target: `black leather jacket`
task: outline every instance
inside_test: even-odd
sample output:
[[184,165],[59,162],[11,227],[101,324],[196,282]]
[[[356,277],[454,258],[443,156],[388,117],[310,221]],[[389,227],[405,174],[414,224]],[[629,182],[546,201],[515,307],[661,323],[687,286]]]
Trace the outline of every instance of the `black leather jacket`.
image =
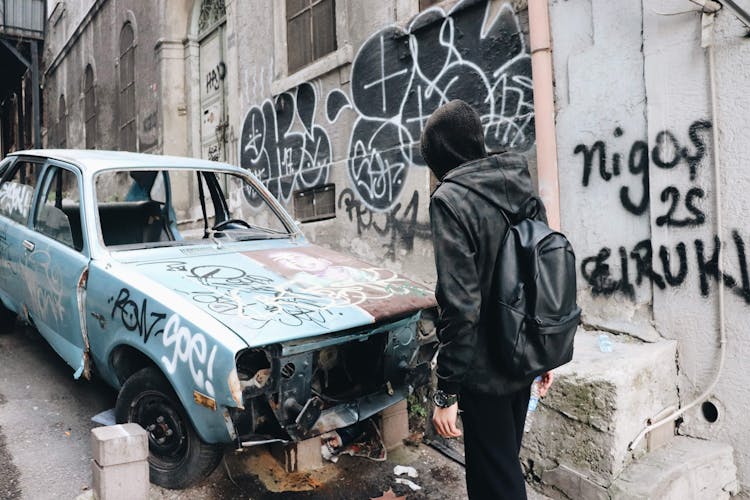
[[[507,223],[500,212],[501,208],[511,220],[517,219],[522,205],[535,195],[525,158],[515,153],[505,153],[469,162],[451,170],[431,196],[430,210],[437,274],[436,297],[441,310],[436,332],[441,344],[437,367],[438,388],[452,394],[467,391],[478,394],[501,395],[508,394],[529,385],[532,380],[514,380],[506,375],[488,347],[487,336],[492,334],[494,325],[487,324],[485,309],[489,302],[492,275],[501,241],[507,230]],[[544,207],[540,205],[538,218],[545,219]]]

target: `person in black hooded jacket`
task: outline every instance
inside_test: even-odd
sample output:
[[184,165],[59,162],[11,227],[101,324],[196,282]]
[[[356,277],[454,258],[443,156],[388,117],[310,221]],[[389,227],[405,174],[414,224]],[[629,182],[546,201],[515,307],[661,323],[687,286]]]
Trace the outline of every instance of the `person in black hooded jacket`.
[[[535,195],[525,157],[509,152],[487,156],[481,118],[470,105],[460,100],[453,100],[437,109],[427,121],[421,137],[421,153],[427,164],[441,183],[431,196],[430,215],[437,272],[436,296],[440,310],[437,333],[441,346],[437,361],[438,386],[433,398],[436,406],[432,421],[438,433],[447,438],[461,436],[456,424],[459,405],[462,411],[465,450],[467,491],[470,499],[526,499],[525,482],[518,457],[532,380],[508,377],[493,355],[488,339],[496,331],[487,320],[492,276],[500,244],[509,227],[501,211],[511,220],[524,217],[529,200]],[[540,392],[543,396],[552,382],[552,372],[541,377]],[[536,217],[545,218],[544,208],[539,202]]]

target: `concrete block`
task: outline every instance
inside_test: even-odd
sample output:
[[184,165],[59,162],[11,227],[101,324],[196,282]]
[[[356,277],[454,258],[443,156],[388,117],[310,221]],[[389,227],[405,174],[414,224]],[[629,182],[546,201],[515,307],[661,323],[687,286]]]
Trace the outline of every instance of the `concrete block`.
[[589,480],[578,472],[563,465],[561,465],[551,470],[544,471],[540,480],[547,486],[551,486],[556,490],[562,491],[570,498],[575,499],[598,500],[610,500],[607,490],[601,486]]
[[100,500],[146,500],[149,496],[149,469],[148,462],[144,460],[103,467],[92,459],[92,478],[94,497]]
[[409,429],[407,405],[406,400],[403,400],[387,408],[380,413],[381,419],[381,433],[386,450],[390,450],[403,444],[403,440],[409,436]]
[[[628,446],[649,420],[667,408],[677,404],[676,380],[676,342],[643,343],[628,337],[611,335],[614,347],[613,352],[603,353],[598,349],[597,337],[601,332],[588,332],[581,329],[576,335],[574,360],[555,371],[555,383],[538,408],[531,431],[525,435],[521,458],[529,463],[542,464],[544,469],[551,470],[558,464],[576,472],[594,484],[606,489],[633,459],[635,455],[628,450]],[[636,450],[635,456],[645,452],[645,441]],[[578,497],[571,492],[571,498]]]
[[676,437],[670,444],[640,459],[628,467],[609,489],[612,500],[643,500],[647,499],[670,500],[700,500],[704,499],[721,500],[739,492],[739,484],[737,478],[737,469],[734,462],[732,447],[727,444],[684,437]]
[[304,472],[320,468],[324,465],[321,453],[321,439],[317,437],[295,443],[281,444],[275,444],[271,446],[271,453],[283,467],[286,472]]
[[102,467],[146,460],[148,456],[148,436],[145,430],[138,424],[131,423],[125,424],[93,428],[91,432],[92,457]]

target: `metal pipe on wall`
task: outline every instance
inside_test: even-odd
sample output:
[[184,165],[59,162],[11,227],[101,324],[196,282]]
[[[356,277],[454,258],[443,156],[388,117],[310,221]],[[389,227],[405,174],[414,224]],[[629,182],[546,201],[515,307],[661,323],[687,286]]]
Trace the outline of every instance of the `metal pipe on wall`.
[[528,6],[534,106],[538,180],[540,196],[546,207],[549,226],[556,230],[560,230],[560,216],[559,187],[555,122],[553,74],[548,3],[547,0],[528,0]]

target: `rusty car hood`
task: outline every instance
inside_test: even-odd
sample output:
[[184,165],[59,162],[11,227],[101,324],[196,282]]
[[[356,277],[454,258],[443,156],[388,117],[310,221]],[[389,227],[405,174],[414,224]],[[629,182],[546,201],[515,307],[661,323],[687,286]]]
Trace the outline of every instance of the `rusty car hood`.
[[173,259],[160,252],[158,260],[138,260],[123,264],[141,275],[181,294],[188,302],[205,311],[235,332],[251,347],[311,337],[398,319],[436,305],[432,291],[390,270],[365,263],[349,256],[313,245],[288,243],[255,249],[247,246],[230,252],[196,252],[185,255],[175,252]]

